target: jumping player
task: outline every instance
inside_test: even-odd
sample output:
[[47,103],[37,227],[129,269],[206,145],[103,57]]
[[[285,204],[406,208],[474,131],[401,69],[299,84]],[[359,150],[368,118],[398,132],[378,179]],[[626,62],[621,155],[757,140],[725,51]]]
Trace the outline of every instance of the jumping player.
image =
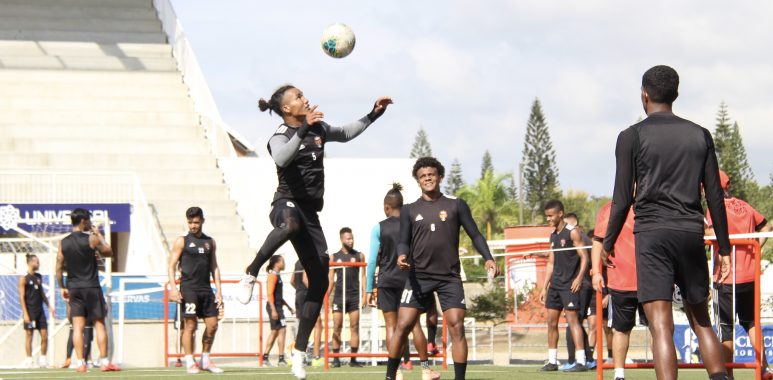
[[[300,310],[305,300],[308,289],[308,278],[300,261],[296,261],[292,278],[291,285],[296,290],[295,295],[295,310]],[[321,319],[318,317],[314,329],[314,341],[311,353],[311,358],[307,362],[307,364],[310,360],[312,366],[317,367],[321,366],[325,363],[320,356],[320,352],[322,329]]]
[[287,366],[284,355],[285,347],[286,323],[284,313],[284,307],[288,308],[293,315],[295,313],[294,309],[284,300],[283,293],[283,282],[279,274],[284,268],[285,263],[283,256],[272,256],[267,267],[268,276],[266,281],[268,293],[268,299],[266,305],[266,311],[270,318],[271,333],[267,339],[265,351],[263,355],[263,364],[269,366],[269,354],[276,340],[279,353],[277,366]]
[[270,111],[282,117],[283,121],[269,141],[268,149],[277,166],[278,187],[273,200],[270,216],[274,228],[269,234],[241,281],[239,301],[246,304],[251,300],[253,286],[259,269],[275,252],[280,246],[289,240],[293,245],[309,280],[309,290],[302,308],[298,310],[299,325],[292,360],[292,372],[298,379],[305,379],[305,352],[311,332],[317,322],[328,285],[328,249],[317,213],[323,209],[324,181],[324,145],[328,142],[346,142],[355,138],[384,113],[392,100],[387,97],[378,98],[370,113],[358,120],[342,127],[333,127],[323,121],[324,113],[317,111],[317,106],[311,107],[301,90],[291,85],[285,85],[276,90],[268,101],[261,99],[258,104],[261,111]]
[[[407,283],[408,272],[400,269],[397,264],[397,249],[400,236],[400,213],[403,206],[402,185],[395,183],[385,196],[383,205],[385,214],[387,218],[378,223],[372,230],[371,241],[371,249],[369,254],[367,270],[367,304],[377,303],[378,308],[382,311],[386,327],[386,339],[387,345],[394,335],[397,316],[403,290],[411,286]],[[428,357],[428,344],[418,321],[414,327],[413,332],[414,344],[419,354],[422,371],[422,380],[431,380],[439,378],[439,373],[430,369]],[[402,367],[408,369],[410,361],[410,353],[406,343],[403,355]],[[379,272],[377,286],[378,291],[374,293],[375,272],[377,267]],[[402,374],[398,369],[397,380],[402,379]],[[435,302],[433,298],[432,307]]]
[[[334,327],[331,349],[333,353],[339,353],[342,342],[341,335],[343,324],[343,312],[348,313],[350,325],[350,345],[352,353],[357,353],[359,346],[359,325],[361,300],[363,300],[365,281],[365,272],[363,267],[340,267],[329,269],[329,281],[330,285],[328,293],[333,297],[332,308]],[[341,250],[333,254],[331,258],[333,262],[339,262],[360,263],[365,262],[364,254],[354,249],[354,240],[351,228],[345,227],[340,230],[339,235],[342,246]],[[351,357],[350,367],[361,367],[364,365],[357,361],[356,357]],[[331,365],[334,368],[341,367],[340,358],[335,357]]]
[[39,268],[39,259],[36,255],[32,254],[26,256],[28,268],[27,274],[19,279],[18,285],[20,305],[22,311],[24,323],[24,329],[26,333],[25,346],[25,351],[27,356],[24,367],[32,367],[34,362],[32,355],[32,348],[33,334],[35,330],[39,331],[41,341],[40,346],[40,354],[38,362],[38,366],[42,368],[48,367],[47,352],[48,341],[47,321],[43,307],[44,304],[50,311],[51,309],[43,288],[42,280],[42,276],[37,272]]
[[[170,256],[168,275],[171,301],[183,304],[183,348],[185,352],[186,369],[189,374],[195,374],[202,370],[217,373],[223,372],[210,358],[210,352],[218,326],[218,317],[222,311],[221,278],[216,256],[217,246],[213,238],[203,233],[202,227],[205,221],[202,208],[190,207],[186,212],[188,235],[176,237]],[[198,318],[203,318],[206,327],[202,337],[202,349],[201,362],[197,363],[192,355]],[[175,280],[178,263],[181,274],[180,290],[178,291]],[[215,295],[211,292],[210,277],[215,285]]]
[[[87,319],[93,319],[100,355],[98,362],[102,371],[117,371],[121,369],[108,360],[108,339],[104,322],[106,311],[105,301],[98,277],[98,255],[105,257],[112,257],[112,248],[107,244],[98,227],[92,224],[90,212],[82,208],[75,208],[70,215],[73,227],[73,232],[60,241],[56,266],[56,277],[61,290],[61,297],[69,303],[72,320],[73,336],[77,372],[87,372],[87,366],[83,355],[84,343],[84,329]],[[67,267],[67,279],[66,284],[62,273]]]
[[[736,257],[734,265],[736,269],[735,280],[735,310],[741,326],[746,330],[753,345],[756,341],[754,321],[754,280],[755,266],[761,265],[755,260],[753,252],[749,246],[737,245],[736,250]],[[773,231],[773,226],[769,225],[764,216],[746,202],[731,195],[730,190],[731,186],[730,179],[724,171],[719,172],[720,183],[724,193],[724,200],[728,223],[728,234],[741,234]],[[732,273],[722,282],[715,283],[718,293],[716,305],[719,309],[720,327],[719,337],[722,342],[725,362],[733,361],[734,346],[733,337],[734,322],[733,309],[733,278]],[[767,380],[773,378],[773,374],[768,369],[765,350],[762,350],[763,360],[763,379]],[[711,222],[710,212],[707,216],[707,225],[706,236],[714,235]],[[714,280],[719,281],[719,266],[714,268]],[[767,238],[760,238],[759,242],[761,248],[765,243]],[[728,369],[728,374],[732,377],[732,369]]]
[[[629,347],[630,335],[635,323],[636,315],[638,311],[642,324],[647,325],[642,306],[637,297],[637,286],[636,263],[634,236],[634,213],[631,209],[627,215],[622,229],[614,247],[614,254],[611,258],[604,255],[603,244],[612,203],[609,202],[602,206],[597,215],[594,240],[591,255],[591,259],[593,270],[593,286],[596,291],[601,291],[605,288],[609,289],[609,302],[611,306],[611,325],[613,332],[612,349],[615,375],[615,380],[625,380],[625,363]],[[607,282],[602,274],[604,267],[607,272]]]
[[422,157],[416,161],[412,173],[422,191],[421,197],[411,204],[403,206],[400,217],[400,237],[397,261],[399,269],[409,270],[408,281],[412,288],[403,290],[396,328],[393,337],[388,343],[389,355],[386,380],[394,380],[401,361],[400,357],[409,334],[418,320],[421,312],[428,309],[430,303],[435,302],[434,293],[438,294],[443,315],[452,339],[452,353],[456,380],[465,380],[467,360],[467,345],[463,323],[466,308],[464,290],[460,275],[461,265],[458,252],[460,227],[464,227],[475,248],[485,260],[485,266],[490,276],[497,276],[498,270],[485,239],[480,233],[467,203],[462,200],[442,194],[439,188],[445,173],[443,165],[433,157]]
[[724,281],[730,269],[728,227],[713,140],[710,131],[673,114],[672,105],[678,95],[679,77],[675,70],[667,66],[655,66],[645,72],[642,79],[641,99],[647,118],[621,132],[618,137],[616,148],[616,173],[612,207],[603,249],[611,254],[632,204],[636,215],[635,233],[638,299],[643,303],[653,340],[654,363],[658,380],[671,380],[677,377],[676,353],[673,341],[674,328],[672,310],[673,288],[675,284],[680,288],[687,316],[698,338],[700,351],[711,380],[728,379],[719,342],[711,326],[708,310],[709,276],[703,237],[704,229],[704,215],[701,203],[701,185],[704,189],[709,209],[712,215],[721,258],[720,282]]
[[582,234],[564,221],[564,206],[559,200],[549,200],[544,207],[544,211],[548,224],[555,229],[550,235],[551,249],[569,249],[549,252],[545,278],[539,298],[545,305],[547,309],[548,345],[548,361],[539,371],[557,371],[558,321],[563,310],[576,348],[576,365],[566,369],[565,372],[580,372],[587,371],[586,362],[586,355],[582,329],[579,318],[580,302],[580,291],[587,272],[588,257],[587,250],[582,248],[574,249],[570,248],[583,246]]

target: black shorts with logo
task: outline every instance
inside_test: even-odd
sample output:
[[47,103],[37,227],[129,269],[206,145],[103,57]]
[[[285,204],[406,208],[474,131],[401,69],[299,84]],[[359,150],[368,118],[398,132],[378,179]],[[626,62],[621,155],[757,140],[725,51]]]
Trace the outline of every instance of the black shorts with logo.
[[90,288],[77,288],[69,289],[69,297],[70,313],[71,317],[86,317],[87,319],[98,320],[103,320],[106,316],[106,305],[102,290],[100,287],[94,287]]
[[332,306],[332,312],[339,313],[343,312],[348,313],[358,311],[360,306],[359,301],[359,297],[356,295],[351,295],[347,294],[345,301],[346,301],[346,306],[344,310],[343,298],[334,298]]
[[286,327],[286,320],[282,308],[278,308],[277,311],[278,315],[278,319],[271,318],[271,309],[268,303],[266,305],[266,311],[269,318],[270,324],[270,330],[279,330]]
[[456,278],[447,280],[425,279],[419,279],[412,275],[407,282],[410,286],[406,285],[406,289],[403,290],[400,306],[418,309],[422,312],[426,312],[431,311],[436,308],[434,293],[437,293],[442,312],[454,308],[462,309],[466,310],[465,297],[464,289],[460,279]]
[[635,325],[637,310],[639,315],[640,324],[646,326],[648,323],[642,305],[639,301],[636,291],[618,291],[609,289],[609,307],[611,310],[609,322],[609,326],[615,330],[621,332],[628,332],[632,330]]
[[384,288],[379,287],[377,295],[377,304],[378,308],[384,312],[395,312],[399,309],[401,301],[402,294],[404,289],[400,288],[382,287]]
[[[730,341],[733,339],[734,325],[732,297],[733,297],[733,288],[732,284],[717,284],[716,286],[718,291],[717,300],[714,305],[718,312],[720,321],[720,330],[719,335],[720,341]],[[737,284],[735,285],[736,295],[735,310],[740,325],[747,331],[754,326],[754,282]]]
[[211,290],[188,290],[184,289],[181,290],[182,300],[182,313],[184,318],[193,318],[197,317],[201,318],[210,317],[217,317],[218,315],[217,305],[215,301],[215,296]]
[[[586,310],[585,317],[596,316],[597,314],[596,309],[597,311],[597,302],[596,298],[597,296],[595,291],[591,287],[590,291],[591,297],[588,306]],[[602,317],[604,320],[608,320],[608,307],[604,307],[602,310]],[[602,298],[608,294],[607,288],[604,288],[602,292]]]
[[642,231],[635,233],[637,273],[638,299],[641,303],[658,300],[673,301],[673,284],[679,286],[684,301],[690,304],[698,304],[705,301],[708,297],[709,287],[709,273],[703,235],[699,233],[666,229],[660,229],[649,231]]
[[42,330],[47,329],[47,320],[44,312],[41,308],[41,310],[28,310],[29,318],[29,323],[24,323],[24,330]]
[[580,296],[580,292],[575,293],[568,289],[564,290],[549,288],[546,296],[545,305],[547,309],[560,310],[572,310],[577,311],[581,310]]

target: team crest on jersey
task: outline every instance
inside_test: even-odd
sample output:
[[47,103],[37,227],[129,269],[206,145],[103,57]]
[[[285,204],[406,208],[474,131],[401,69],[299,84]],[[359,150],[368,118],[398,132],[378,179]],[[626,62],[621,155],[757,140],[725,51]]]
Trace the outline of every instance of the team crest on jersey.
[[321,148],[323,144],[323,140],[322,140],[321,136],[315,136],[314,139],[314,143],[318,146],[316,147]]
[[204,248],[207,250],[211,249],[210,248],[210,246],[208,242],[205,242],[204,244]]
[[566,241],[565,239],[561,239],[560,242],[560,246],[562,247],[566,247]]
[[448,214],[446,210],[441,210],[439,214],[439,219],[440,217],[441,221],[445,222],[448,216]]

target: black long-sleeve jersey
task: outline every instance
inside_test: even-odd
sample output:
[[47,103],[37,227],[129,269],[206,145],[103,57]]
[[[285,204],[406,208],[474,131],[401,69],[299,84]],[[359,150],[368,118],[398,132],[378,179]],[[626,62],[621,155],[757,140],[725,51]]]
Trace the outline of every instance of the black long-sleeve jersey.
[[710,213],[717,216],[714,226],[718,241],[720,254],[725,255],[730,252],[726,214],[724,207],[723,194],[718,176],[718,167],[713,140],[709,131],[694,123],[676,116],[672,112],[651,113],[646,119],[630,127],[619,134],[616,149],[616,173],[612,205],[607,232],[604,242],[604,250],[612,250],[625,221],[629,206],[633,204],[635,215],[635,232],[668,229],[700,233],[704,232],[704,212],[701,205],[701,186],[705,192]]
[[460,281],[459,238],[460,227],[463,227],[472,240],[475,249],[487,260],[493,260],[485,239],[481,234],[473,219],[468,205],[462,200],[442,194],[438,199],[430,201],[420,198],[413,203],[403,206],[401,213],[400,236],[400,242],[398,248],[398,256],[407,255],[411,266],[411,270],[417,278],[423,278],[447,281]]

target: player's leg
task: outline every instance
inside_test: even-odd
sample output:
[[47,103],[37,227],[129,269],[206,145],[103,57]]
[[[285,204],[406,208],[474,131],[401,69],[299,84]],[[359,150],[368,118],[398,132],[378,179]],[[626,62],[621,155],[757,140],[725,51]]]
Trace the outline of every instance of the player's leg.
[[322,327],[321,318],[317,318],[314,328],[314,338],[313,351],[314,359],[312,365],[319,366],[317,365],[322,365],[322,359],[320,356],[321,347],[322,343]]
[[584,336],[579,317],[579,313],[577,310],[565,309],[565,314],[566,320],[570,327],[572,338],[577,349],[576,358],[577,366],[566,370],[569,371],[574,371],[572,370],[581,371],[586,370],[585,365],[586,365],[585,348],[583,340]]
[[83,349],[83,360],[87,362],[90,360],[91,349],[94,338],[94,332],[93,323],[89,324],[88,319],[84,328]]
[[25,346],[26,358],[29,363],[25,363],[27,367],[32,365],[32,346],[34,329],[31,328],[32,321],[29,325],[25,324]]
[[[357,308],[355,310],[348,312],[350,325],[350,345],[352,353],[357,353],[359,348],[359,330],[360,312]],[[356,357],[352,357],[350,361],[350,366],[362,366],[358,361]]]
[[658,300],[654,301],[646,302],[643,305],[649,324],[649,330],[652,337],[653,355],[653,359],[655,366],[656,377],[660,380],[667,380],[676,379],[677,375],[676,358],[675,348],[673,342],[673,335],[674,327],[672,311],[672,304],[671,300]]
[[204,304],[210,303],[212,305],[207,305],[205,309],[206,310],[204,318],[205,330],[202,336],[202,352],[200,368],[202,370],[217,374],[224,372],[211,360],[210,355],[211,351],[216,335],[218,328],[217,308],[214,302],[214,296],[210,292],[208,295],[212,301],[205,301]]
[[48,343],[48,331],[47,327],[41,327],[40,332],[40,337],[41,341],[40,346],[40,352],[39,365],[42,367],[47,367],[48,365],[47,359]]
[[278,330],[274,329],[272,325],[272,328],[266,340],[265,348],[263,356],[263,362],[265,366],[270,366],[269,359],[270,353],[277,338],[278,334]]
[[[413,297],[409,290],[405,290],[403,297],[403,304],[398,311],[397,320],[394,332],[391,338],[387,343],[388,349],[388,359],[386,375],[386,380],[394,380],[397,375],[397,371],[399,367],[404,346],[407,341],[407,337],[420,317],[420,309],[416,306],[409,306],[410,299]],[[414,303],[420,303],[416,299]]]
[[183,339],[183,349],[185,356],[185,364],[188,373],[194,374],[199,372],[198,364],[195,361],[193,356],[194,352],[194,342],[198,321],[195,311],[192,314],[187,312],[191,310],[184,301],[186,312],[183,316],[182,320],[183,326],[182,341]]
[[282,245],[296,236],[301,228],[301,217],[297,208],[293,202],[285,200],[279,200],[274,204],[270,213],[269,217],[274,228],[269,233],[254,259],[247,267],[245,276],[240,280],[238,299],[241,303],[246,304],[250,302],[252,295],[252,290],[259,270]]
[[609,299],[611,312],[610,314],[613,333],[612,345],[611,348],[613,352],[612,356],[615,369],[615,378],[625,378],[625,365],[630,339],[630,334],[635,324],[635,320],[638,309],[638,300],[635,295],[635,292],[611,292]]
[[427,342],[428,340],[427,349],[430,355],[437,355],[439,352],[438,346],[436,343],[436,338],[438,327],[438,315],[437,302],[433,300],[433,301],[425,316],[425,322],[427,330]]
[[383,311],[382,309],[382,313],[385,324],[385,332],[387,345],[388,347],[388,343],[392,338],[396,326],[397,318],[397,310],[391,311]]
[[[342,338],[341,338],[343,322],[343,315],[342,308],[339,308],[339,310],[332,313],[333,317],[333,332],[332,336],[331,343],[332,352],[335,354],[339,353],[342,345]],[[339,357],[334,357],[332,363],[332,367],[335,368],[340,367],[341,363]]]
[[69,333],[68,334],[68,339],[66,347],[66,356],[65,361],[62,366],[61,368],[69,368],[71,364],[71,358],[74,347],[73,342],[73,335],[72,322],[70,321]]
[[464,324],[465,309],[459,308],[452,308],[442,311],[452,343],[452,357],[454,362],[455,380],[464,380],[466,372],[468,348],[465,335]]
[[79,316],[73,315],[72,319],[73,335],[73,344],[75,353],[75,357],[78,369],[81,370],[81,366],[85,371],[85,364],[83,361],[83,355],[84,347],[83,343],[84,337],[84,331],[86,319],[85,316]]
[[286,331],[286,327],[282,326],[277,332],[277,337],[278,357],[279,355],[278,362],[278,366],[287,366],[284,355],[285,349]]
[[[732,285],[719,284],[717,291],[717,299],[713,301],[718,308],[720,324],[719,334],[719,338],[722,345],[723,357],[723,362],[732,362],[734,355],[734,345],[733,338],[734,322],[732,312]],[[733,370],[729,367],[727,370],[729,376],[733,374]]]
[[548,362],[539,371],[558,371],[557,358],[557,348],[559,336],[558,328],[558,324],[562,308],[560,299],[557,295],[558,292],[554,290],[548,290],[545,303],[547,312],[547,334],[548,356]]

